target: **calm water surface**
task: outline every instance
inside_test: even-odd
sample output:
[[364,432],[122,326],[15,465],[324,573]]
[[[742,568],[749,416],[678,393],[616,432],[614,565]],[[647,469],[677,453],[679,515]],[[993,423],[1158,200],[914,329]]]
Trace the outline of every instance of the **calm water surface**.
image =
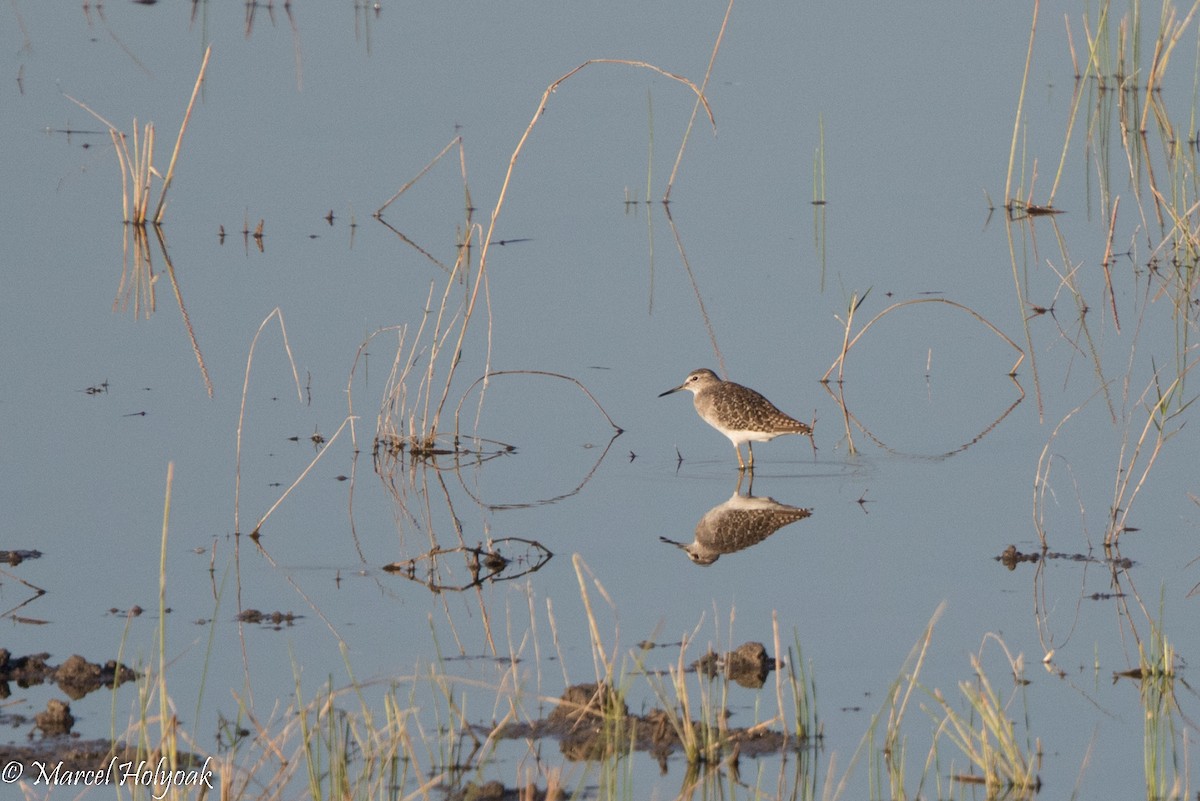
[[[463,395],[463,429],[516,447],[496,459],[374,468],[370,447],[399,338],[372,332],[404,326],[401,360],[427,366],[435,310],[464,225],[464,167],[476,223],[486,227],[512,153],[548,84],[589,58],[639,59],[701,83],[725,9],[719,4],[458,5],[366,10],[347,3],[238,8],[184,4],[10,5],[2,12],[0,230],[8,252],[0,306],[3,548],[41,551],[0,580],[12,624],[0,647],[151,667],[157,657],[159,554],[167,464],[174,464],[167,562],[167,683],[196,750],[217,750],[217,727],[246,701],[262,719],[326,685],[377,680],[367,698],[434,665],[465,683],[456,690],[470,722],[488,725],[508,712],[501,657],[519,655],[525,718],[545,716],[566,684],[597,678],[578,575],[584,574],[606,652],[628,671],[639,640],[673,644],[643,657],[652,671],[676,664],[680,638],[693,637],[686,660],[749,640],[799,642],[816,682],[823,735],[814,770],[840,778],[915,643],[943,601],[920,682],[967,712],[957,685],[973,680],[976,653],[1026,744],[1041,742],[1044,797],[1145,796],[1143,711],[1137,682],[1112,676],[1138,666],[1138,647],[1159,623],[1183,669],[1195,647],[1197,487],[1192,407],[1169,420],[1166,444],[1138,443],[1156,394],[1193,361],[1194,317],[1175,314],[1162,274],[1146,270],[1168,232],[1141,180],[1135,193],[1112,107],[1086,87],[1053,203],[1067,214],[1007,225],[1001,208],[1031,20],[1029,10],[997,4],[919,9],[833,4],[734,8],[707,90],[717,129],[698,116],[672,190],[669,220],[660,204],[625,203],[663,194],[694,105],[689,89],[645,68],[593,64],[558,88],[519,158],[488,257],[488,278],[449,397],[444,429]],[[655,397],[701,365],[723,370],[816,427],[816,450],[795,436],[759,446],[752,493],[814,512],[755,546],[698,567],[659,537],[687,542],[704,514],[742,491],[728,442],[697,419],[686,396]],[[156,309],[148,315],[121,286],[124,253],[119,168],[106,130],[68,95],[131,134],[134,122],[157,124],[156,165],[164,171],[205,47],[213,45],[207,80],[190,122],[162,230],[177,284],[214,390],[209,398],[156,236],[150,235]],[[1048,203],[1070,121],[1074,77],[1063,14],[1078,52],[1084,47],[1083,8],[1054,2],[1041,8],[1015,171],[1020,194]],[[538,541],[556,556],[528,578],[442,594],[381,568],[429,551],[509,537]],[[235,533],[236,443],[249,350],[260,323],[279,308],[300,389],[276,317],[258,339],[245,400],[236,529],[248,534],[351,412],[358,416],[262,526],[261,548]],[[907,306],[881,317],[848,355],[842,384],[819,382],[841,350],[847,308],[861,297],[855,332],[893,303],[938,297],[971,307],[1026,353],[1013,379],[1018,352],[968,313],[941,302]],[[1187,131],[1196,23],[1185,29],[1162,96],[1168,116]],[[686,764],[635,755],[626,768],[633,797],[674,797]],[[1179,687],[1171,780],[1187,791],[1195,696]],[[915,708],[907,720],[909,793],[915,793],[936,724]],[[516,782],[528,749],[509,743],[461,780]],[[113,697],[103,692],[72,703],[82,737],[110,735]],[[772,684],[763,692],[732,688],[730,725],[749,726],[776,708]],[[971,765],[944,739],[925,796],[970,793],[948,779]],[[540,759],[588,794],[604,795],[598,766],[567,761],[550,745]],[[556,372],[579,381],[623,432],[620,437],[575,383],[540,375],[497,376],[480,405],[472,383],[487,370]],[[1115,573],[1102,548],[1113,506],[1130,510],[1119,554],[1133,565]],[[1007,546],[1037,553],[1041,528],[1055,557],[1009,571],[996,559]],[[458,135],[461,143],[385,211],[391,230],[370,216]],[[8,713],[31,716],[59,691],[11,688]],[[742,781],[775,788],[779,759],[742,761]],[[237,622],[246,608],[300,616],[281,628]],[[439,694],[423,684],[413,699],[435,731]],[[1103,270],[1113,196],[1118,207],[1109,296]],[[639,713],[659,702],[635,675],[629,703]],[[871,794],[865,760],[852,772],[847,798]],[[823,161],[826,205],[814,216],[812,174]],[[137,691],[117,690],[118,730]],[[468,287],[451,286],[449,315],[459,315]],[[1159,139],[1150,165],[1170,176]],[[1192,175],[1178,168],[1183,210]],[[1015,693],[1010,656],[1028,682]],[[470,582],[460,562],[444,583]],[[262,245],[242,235],[263,220]]]

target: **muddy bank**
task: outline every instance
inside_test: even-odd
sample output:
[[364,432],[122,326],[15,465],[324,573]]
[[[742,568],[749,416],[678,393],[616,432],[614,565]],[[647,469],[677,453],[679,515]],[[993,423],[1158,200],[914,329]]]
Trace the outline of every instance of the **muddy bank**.
[[[571,760],[596,759],[630,747],[650,753],[661,760],[685,749],[676,723],[667,711],[656,708],[643,715],[632,715],[617,691],[602,683],[573,685],[565,690],[554,710],[545,719],[524,723],[507,724],[495,732],[498,737],[540,739],[548,736],[558,739],[563,753]],[[761,643],[747,643],[723,655],[711,653],[694,663],[691,669],[710,678],[720,673],[744,686],[759,688],[774,663]],[[806,747],[810,741],[756,726],[748,728],[727,727],[719,733],[718,753],[699,756],[702,761],[734,754],[750,757],[773,754]],[[713,732],[704,732],[702,724],[688,721],[698,742],[712,739]]]

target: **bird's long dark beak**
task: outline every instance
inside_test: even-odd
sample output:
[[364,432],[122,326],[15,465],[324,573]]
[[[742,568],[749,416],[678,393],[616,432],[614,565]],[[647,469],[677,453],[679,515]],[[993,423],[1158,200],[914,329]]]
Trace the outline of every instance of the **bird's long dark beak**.
[[660,393],[658,397],[663,397],[681,390],[684,388],[684,385],[681,385],[674,388],[668,390],[664,392]]
[[660,541],[669,544],[673,545],[681,549],[686,549],[686,544],[672,540],[662,536],[660,536]]

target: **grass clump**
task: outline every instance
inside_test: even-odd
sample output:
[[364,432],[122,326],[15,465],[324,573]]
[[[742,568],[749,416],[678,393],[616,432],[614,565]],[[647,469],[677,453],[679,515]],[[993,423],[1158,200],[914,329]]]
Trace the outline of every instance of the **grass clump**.
[[1011,798],[1031,797],[1040,787],[1039,770],[1041,754],[1040,740],[1031,744],[1019,736],[1015,723],[1009,716],[1009,707],[1025,683],[1021,675],[1020,660],[1014,660],[998,638],[990,634],[984,638],[996,638],[1008,657],[1016,688],[1008,701],[1003,701],[993,687],[982,665],[978,653],[971,656],[971,665],[976,679],[959,683],[959,689],[968,706],[965,712],[955,710],[938,689],[931,693],[936,705],[930,714],[943,716],[938,728],[938,734],[945,734],[967,758],[975,773],[954,775],[956,781],[983,783],[991,797],[1004,793]]
[[1176,719],[1179,707],[1175,692],[1177,679],[1177,655],[1174,647],[1168,640],[1162,626],[1162,610],[1160,605],[1158,622],[1151,620],[1149,636],[1138,640],[1138,665],[1136,669],[1114,677],[1114,681],[1123,676],[1137,679],[1144,723],[1143,758],[1147,798],[1158,799],[1188,798],[1194,796],[1187,784],[1186,756],[1179,751],[1179,732]]
[[[167,195],[173,179],[175,167],[182,148],[183,139],[206,72],[211,52],[211,44],[206,50],[176,141],[166,173],[162,175],[153,165],[155,130],[153,123],[147,123],[139,134],[137,118],[133,123],[132,148],[128,136],[107,120],[78,100],[68,97],[107,127],[119,162],[122,182],[122,210],[124,222],[142,227],[148,224],[160,225],[165,211]],[[157,204],[151,214],[152,193],[151,185],[153,177],[161,177],[162,185]]]

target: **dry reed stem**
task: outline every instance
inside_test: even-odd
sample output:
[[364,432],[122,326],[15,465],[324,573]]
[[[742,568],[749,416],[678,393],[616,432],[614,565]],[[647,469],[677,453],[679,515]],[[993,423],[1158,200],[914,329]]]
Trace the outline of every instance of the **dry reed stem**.
[[[167,611],[166,594],[167,580],[166,561],[174,467],[174,462],[168,462],[161,532],[159,577],[159,608],[158,647],[159,714],[162,721],[175,721],[166,690],[166,670],[167,666],[166,647],[166,625]],[[163,738],[173,771],[176,767],[177,748],[174,725],[163,724]]]
[[[580,554],[576,553],[571,556],[587,618],[592,648],[597,682],[609,682],[615,674],[615,663],[619,648],[618,642],[614,641],[612,655],[605,654],[603,644],[584,573],[588,574],[594,586],[611,608],[615,610],[615,605],[603,586],[586,564]],[[619,624],[613,637],[619,641]]]
[[[838,382],[842,384],[844,373],[844,360],[850,346],[849,340],[849,336],[852,329],[853,318],[857,310],[865,300],[866,294],[860,299],[856,292],[851,298],[847,313],[847,317],[844,326],[842,347],[840,353],[838,363]],[[823,382],[827,381],[828,377],[828,370],[821,380]]]
[[526,594],[526,606],[529,617],[529,634],[533,649],[533,662],[535,673],[535,692],[540,696],[543,692],[542,655],[541,642],[537,620],[536,608],[534,602],[534,593],[530,584],[526,584],[523,588]]
[[[1164,209],[1170,214],[1174,213],[1162,197],[1157,188],[1157,179],[1155,175],[1153,160],[1148,156],[1149,148],[1145,131],[1142,131],[1137,137],[1140,141],[1140,148],[1134,148],[1140,155],[1139,162],[1146,172],[1146,182],[1156,200],[1154,207],[1157,221],[1160,227],[1165,226]],[[1127,150],[1127,160],[1130,166],[1131,185],[1139,186],[1137,171],[1134,161],[1135,153],[1131,151],[1128,141],[1129,132],[1127,126],[1122,126],[1123,145]],[[1148,98],[1147,103],[1158,105],[1157,94]],[[1168,138],[1174,139],[1174,133],[1167,131]]]
[[[429,162],[412,178],[407,182],[390,197],[374,212],[373,216],[379,218],[388,207],[433,168],[456,144],[460,148],[460,161],[462,160],[463,140],[461,135],[455,137]],[[465,175],[465,162],[462,168]]]
[[1005,193],[1005,204],[1011,204],[1012,200],[1011,186],[1024,103],[1031,65],[1037,25],[1038,12],[1040,4],[1039,0],[1034,0],[1033,15],[1023,76],[1014,120],[1013,133],[1011,142]]
[[1116,196],[1114,200],[1106,242],[1106,250],[1101,264],[1104,272],[1106,289],[1109,294],[1116,332],[1120,333],[1120,325],[1115,295],[1110,268],[1115,227],[1120,197]]
[[1064,25],[1067,38],[1068,49],[1073,67],[1074,71],[1074,76],[1077,81],[1081,79],[1082,75],[1079,69],[1078,63],[1069,21],[1069,15],[1064,11]]
[[127,166],[125,157],[122,152],[121,144],[123,135],[113,127],[109,127],[109,131],[119,163],[119,172],[121,177],[122,187],[122,220],[130,220],[128,205]]
[[[943,600],[935,610],[924,630],[922,637],[910,652],[901,669],[901,674],[893,684],[885,701],[889,712],[888,729],[885,735],[885,742],[896,742],[899,734],[899,728],[912,690],[917,687],[922,667],[932,641],[933,629],[949,604]],[[882,706],[873,716],[866,732],[863,736],[835,788],[829,792],[834,769],[831,761],[826,787],[825,797],[836,801],[841,798],[858,762],[867,751],[874,748],[874,729],[881,719],[884,711]],[[908,687],[897,715],[896,697],[900,682],[907,678]]]
[[[462,347],[474,303],[483,275],[483,264],[481,258],[470,304],[462,314],[458,337],[440,401],[431,420],[430,415],[430,404],[432,400],[434,374],[443,345],[451,335],[449,331],[461,315],[457,310],[446,323],[444,334],[443,325],[450,293],[461,270],[465,273],[469,267],[468,259],[469,247],[465,246],[459,250],[458,257],[447,281],[435,322],[425,374],[418,391],[419,396],[423,394],[422,425],[424,440],[432,445],[437,432],[441,411],[449,391],[450,385],[461,357]],[[419,442],[414,419],[409,425],[409,437],[412,442]],[[419,340],[419,336],[414,342],[414,347]]]
[[558,628],[557,621],[553,609],[553,600],[547,596],[546,603],[547,621],[551,631],[551,638],[556,656],[557,662],[562,670],[563,686],[567,687],[572,685],[568,671],[568,660],[566,659]]
[[[773,608],[771,617],[774,654],[775,691],[778,714],[777,718],[781,723],[781,728],[783,730],[784,746],[789,742],[791,727],[787,726],[783,695],[783,682],[782,671],[784,664],[782,647],[777,610]],[[797,719],[795,727],[798,731],[802,723]],[[789,666],[794,678],[795,674],[795,666]],[[796,659],[801,658],[798,653]]]
[[1100,18],[1097,25],[1097,34],[1093,35],[1087,21],[1087,15],[1083,14],[1082,25],[1088,46],[1088,67],[1095,75],[1102,89],[1105,85],[1105,79],[1100,62],[1099,49],[1101,42],[1100,33],[1106,30],[1109,10],[1109,3],[1103,3],[1100,9]]
[[[356,351],[348,376],[345,392],[346,392],[348,410],[347,415],[354,421],[358,420],[354,411],[353,398],[353,384],[359,362],[363,358],[370,343],[377,335],[388,332],[399,331],[399,344],[402,348],[406,326],[396,325],[382,328],[372,333],[361,343]],[[355,452],[361,450],[358,445],[356,433],[356,427],[352,421],[351,426],[351,441]],[[401,348],[397,348],[397,357]]]
[[917,680],[920,674],[932,640],[933,628],[944,612],[948,605],[946,601],[942,601],[935,610],[926,628],[923,636],[916,651],[916,662],[909,674],[907,686],[902,699],[898,707],[893,706],[889,711],[888,729],[890,733],[889,740],[894,742],[900,723],[904,718],[913,692],[918,686]]
[[[1160,31],[1155,43],[1155,47],[1145,85],[1148,99],[1156,89],[1161,88],[1162,76],[1166,70],[1172,52],[1200,6],[1200,0],[1196,1],[1182,22],[1176,22],[1178,12],[1174,6],[1164,3],[1162,11],[1166,18],[1160,21]],[[1150,105],[1148,101],[1143,107],[1140,129],[1145,132]]]
[[155,138],[155,128],[153,123],[146,123],[145,132],[139,145],[137,124],[135,118],[134,129],[134,141],[133,158],[136,165],[136,172],[134,176],[133,223],[140,225],[145,223],[149,200],[150,186],[152,175],[156,174],[152,161]]
[[668,707],[668,713],[678,711],[678,715],[668,715],[675,729],[689,763],[697,762],[699,758],[699,742],[696,728],[692,724],[692,705],[686,682],[687,669],[684,660],[685,653],[696,634],[695,630],[691,636],[686,635],[682,637],[676,665],[668,667],[668,674],[674,691],[676,703],[674,707],[664,701],[664,707]]
[[[1167,422],[1190,406],[1194,399],[1186,401],[1176,411],[1167,412],[1167,403],[1182,386],[1185,377],[1200,359],[1188,363],[1165,390],[1158,386],[1156,372],[1140,398],[1143,403],[1152,390],[1157,390],[1157,400],[1147,408],[1146,420],[1129,460],[1125,461],[1126,444],[1122,443],[1115,480],[1113,503],[1106,530],[1105,546],[1115,545],[1126,524],[1130,511],[1165,443],[1175,432],[1163,432]],[[1156,432],[1151,450],[1135,484],[1131,485],[1134,479],[1134,471],[1152,429]]]
[[259,535],[261,527],[269,517],[283,502],[286,498],[304,479],[317,463],[326,453],[352,419],[348,417],[343,419],[342,423],[332,436],[328,438],[317,453],[305,468],[280,496],[270,508],[260,517],[251,533],[252,538]]
[[[1084,408],[1102,390],[1096,389],[1089,398],[1066,414],[1054,428],[1040,454],[1035,471],[1033,486],[1032,513],[1033,526],[1038,535],[1043,551],[1048,550],[1048,541],[1044,521],[1045,496],[1049,485],[1049,476],[1052,465],[1053,456],[1050,452],[1051,445],[1057,438],[1064,425]],[[1081,504],[1080,510],[1081,516],[1084,511]]]
[[1156,186],[1149,186],[1150,190],[1155,197],[1157,206],[1166,209],[1172,220],[1173,228],[1153,250],[1152,255],[1156,254],[1166,245],[1176,243],[1182,238],[1188,248],[1194,251],[1200,251],[1200,236],[1193,232],[1189,224],[1190,219],[1200,208],[1200,199],[1181,214],[1177,214],[1172,207],[1162,195]]
[[[518,158],[534,128],[543,115],[551,97],[564,82],[591,65],[600,64],[624,65],[655,72],[690,88],[697,96],[698,103],[702,104],[715,131],[715,119],[704,93],[690,80],[644,61],[624,59],[600,59],[588,60],[575,67],[551,83],[544,92],[532,118],[511,155],[507,170],[495,205],[493,209],[488,229],[483,240],[480,258],[480,274],[482,274],[487,252],[491,242],[497,220],[505,199]],[[472,307],[475,301],[472,295]]]
[[[491,371],[486,373],[471,384],[464,392],[455,410],[455,424],[454,435],[456,442],[460,435],[459,421],[461,410],[466,398],[477,385],[496,376],[517,375],[534,375],[560,379],[575,384],[595,406],[611,427],[618,433],[622,433],[623,429],[614,422],[595,397],[581,382],[572,377],[557,373],[538,370],[504,370],[500,371]],[[478,417],[475,425],[478,427]]]
[[838,406],[849,453],[853,455],[860,453],[854,440],[853,430],[854,426],[865,429],[863,425],[849,409],[845,399],[845,387],[839,378],[836,394],[827,382],[820,382],[825,390]]
[[727,373],[723,355],[718,345],[715,330],[707,311],[694,273],[692,269],[679,231],[674,222],[669,204],[664,207],[669,226],[671,230],[686,273],[698,306],[707,333],[717,361],[720,374],[725,376]]
[[165,210],[165,205],[168,191],[172,182],[175,168],[181,148],[184,135],[188,125],[190,117],[205,75],[212,49],[211,43],[206,49],[202,62],[177,138],[163,183],[154,218],[155,225],[160,224]]
[[[903,307],[927,303],[942,303],[966,312],[990,330],[1020,354],[1017,360],[1009,371],[1009,375],[1015,375],[1018,368],[1025,358],[1025,352],[1014,342],[983,316],[969,307],[946,298],[922,298],[899,302],[887,307],[873,318],[848,342],[844,342],[842,351],[822,377],[821,382],[827,381],[830,373],[836,368],[842,366],[848,353],[863,335],[878,321],[891,312]],[[847,336],[849,331],[849,319],[847,325]],[[842,374],[839,368],[839,381]]]
[[[404,440],[404,416],[408,408],[407,401],[407,378],[418,357],[417,347],[420,342],[427,321],[435,284],[431,283],[425,306],[426,312],[422,317],[407,358],[401,365],[401,358],[407,326],[398,327],[399,341],[389,377],[385,385],[385,390],[376,426],[376,438],[379,439],[385,432],[399,441]],[[415,432],[410,421],[408,435],[415,443]],[[393,420],[394,416],[399,418],[399,428]]]
[[[477,302],[481,286],[487,286],[486,277],[487,258],[493,239],[498,219],[505,203],[517,162],[533,130],[544,114],[550,98],[562,84],[587,67],[598,64],[615,64],[650,70],[685,85],[695,93],[707,112],[710,121],[715,129],[715,120],[706,98],[700,88],[688,79],[644,61],[624,59],[589,59],[570,70],[551,83],[544,92],[529,123],[512,152],[486,231],[481,238],[480,252],[475,281],[459,329],[458,337],[454,347],[452,363],[447,375],[441,398],[434,414],[429,436],[433,436],[448,396],[451,383],[460,358],[467,330]],[[490,352],[487,359],[490,363]]]
[[[668,203],[677,173],[681,163],[688,139],[693,128],[701,103],[704,102],[705,107],[709,112],[710,121],[712,121],[712,115],[704,99],[704,92],[710,79],[718,52],[722,43],[733,6],[733,0],[729,0],[717,37],[712,50],[707,68],[698,93],[697,101],[694,106],[683,136],[662,200],[663,204]],[[713,124],[715,134],[715,121]]]
[[275,307],[260,324],[252,340],[247,359],[236,434],[235,465],[234,533],[240,534],[239,518],[241,449],[251,368],[258,339],[266,325],[273,319],[277,319],[282,333],[284,348],[291,366],[299,402],[303,403],[303,391],[287,337],[282,311],[279,307]]
[[1077,81],[1074,88],[1071,107],[1069,112],[1065,135],[1059,162],[1049,195],[1044,205],[1048,207],[1053,207],[1054,200],[1056,193],[1065,171],[1070,142],[1074,126],[1083,95],[1083,85],[1082,81]]

